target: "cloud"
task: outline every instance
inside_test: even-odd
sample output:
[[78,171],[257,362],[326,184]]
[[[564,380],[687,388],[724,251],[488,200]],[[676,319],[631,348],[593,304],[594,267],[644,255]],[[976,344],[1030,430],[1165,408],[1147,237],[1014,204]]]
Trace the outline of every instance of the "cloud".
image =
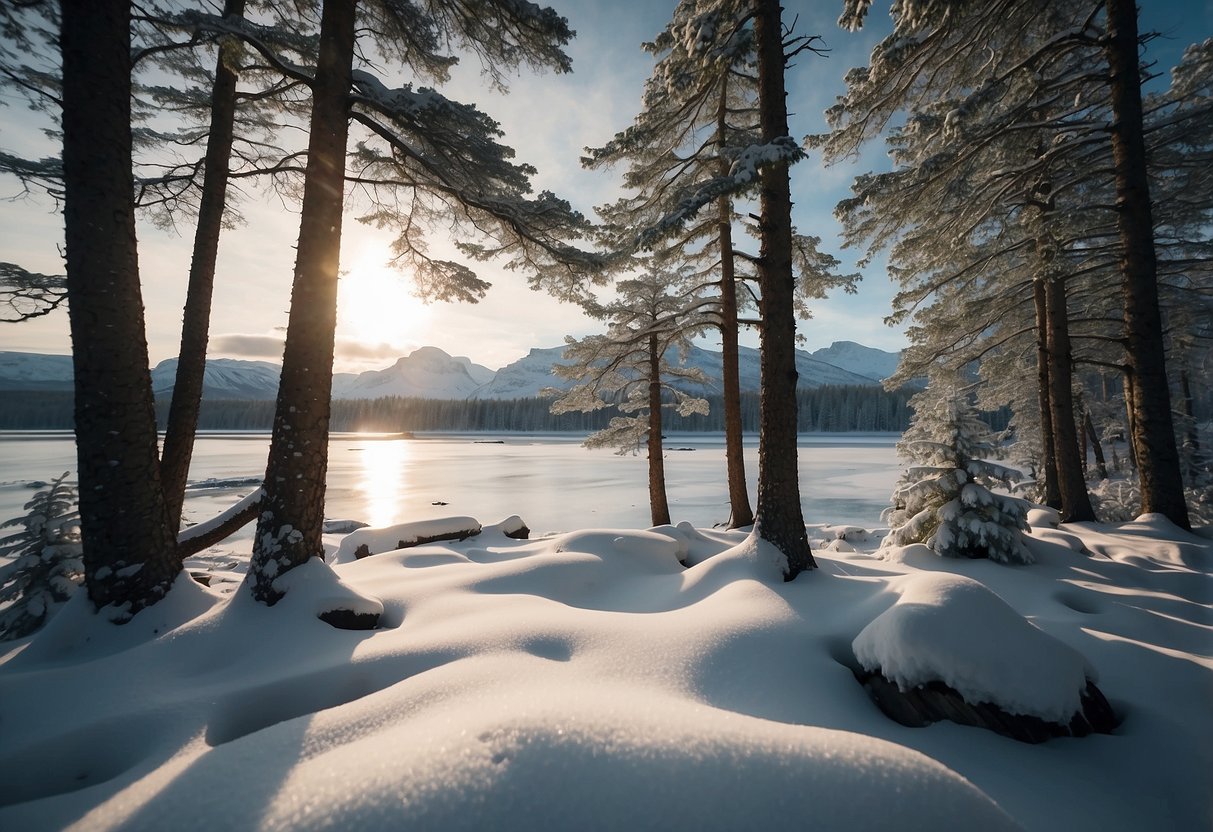
[[390,363],[418,348],[416,344],[403,345],[387,342],[369,343],[353,339],[338,339],[336,346],[336,359],[340,361],[386,360]]
[[246,358],[281,360],[283,351],[284,338],[280,335],[230,333],[216,336],[210,340],[211,352]]

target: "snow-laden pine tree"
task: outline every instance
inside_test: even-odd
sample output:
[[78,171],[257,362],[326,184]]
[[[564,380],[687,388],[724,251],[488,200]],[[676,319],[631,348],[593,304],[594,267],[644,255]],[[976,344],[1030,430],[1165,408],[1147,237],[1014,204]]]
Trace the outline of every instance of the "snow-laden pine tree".
[[909,428],[898,445],[898,453],[910,463],[892,494],[892,505],[883,515],[891,529],[881,546],[902,546],[922,542],[943,557],[983,558],[1012,563],[1028,563],[1033,560],[1023,541],[1027,504],[1022,500],[995,492],[994,487],[1008,487],[1020,478],[1018,472],[989,460],[1001,454],[997,441],[970,401],[968,391],[959,383],[938,377],[910,401],[915,413]]
[[708,412],[707,401],[686,392],[685,385],[706,386],[712,381],[700,370],[684,365],[692,338],[713,324],[694,301],[669,291],[671,276],[658,269],[651,269],[642,276],[617,283],[617,298],[605,304],[589,304],[586,311],[609,325],[606,333],[578,339],[568,338],[563,357],[568,363],[554,365],[555,374],[577,382],[552,403],[551,412],[591,411],[613,406],[626,415],[612,418],[606,428],[591,435],[585,442],[586,447],[614,447],[623,454],[647,447],[650,507],[652,525],[669,524],[670,516],[665,484],[662,427],[662,408],[669,408],[683,416]]
[[[655,39],[641,47],[657,59],[643,92],[641,107],[632,124],[601,148],[588,148],[582,164],[592,168],[628,162],[623,184],[634,192],[610,205],[599,207],[614,248],[626,248],[631,237],[672,211],[684,197],[711,179],[728,175],[733,151],[753,143],[757,132],[757,82],[751,28],[742,28],[723,43],[712,43],[698,22],[707,7],[698,0],[683,0],[676,5],[671,20]],[[738,280],[753,272],[744,261],[738,270],[733,238],[734,195],[721,193],[712,207],[673,237],[654,247],[653,256],[670,269],[691,265],[689,294],[710,293],[722,345],[722,386],[731,529],[752,524],[753,515],[746,484],[742,447],[741,404],[738,370]]]
[[[584,230],[584,220],[550,192],[529,198],[531,167],[512,162],[513,150],[498,144],[499,126],[472,106],[452,101],[433,89],[406,83],[393,89],[356,63],[373,46],[378,55],[424,79],[444,81],[455,58],[444,50],[455,45],[477,56],[493,81],[503,84],[505,71],[523,64],[568,72],[570,63],[562,48],[573,33],[553,10],[511,0],[485,0],[471,13],[464,3],[450,0],[422,3],[409,0],[326,0],[322,6],[318,60],[313,70],[279,62],[282,73],[311,88],[312,104],[300,231],[283,363],[261,508],[248,580],[254,598],[271,605],[282,597],[275,578],[324,552],[321,544],[336,318],[337,280],[351,118],[363,132],[350,157],[356,181],[372,190],[391,188],[365,219],[396,228],[395,259],[414,271],[423,295],[477,300],[488,287],[467,265],[430,257],[420,235],[436,219],[472,236],[459,247],[472,258],[500,257],[531,274],[532,282],[576,296],[582,270],[598,263],[568,243]],[[243,28],[232,32],[264,50]],[[359,37],[370,39],[360,50]]]
[[[898,111],[908,116],[894,134],[901,153],[912,147],[912,171],[861,180],[846,211],[859,210],[867,239],[891,241],[915,223],[888,201],[864,200],[883,191],[942,214],[919,236],[921,260],[899,238],[903,265],[917,282],[902,300],[902,314],[922,308],[943,284],[984,280],[1001,269],[997,257],[1013,255],[1032,263],[1032,273],[1051,294],[1046,309],[1056,310],[1037,325],[1050,339],[1043,350],[1056,364],[1042,386],[1052,426],[1063,503],[1069,497],[1076,518],[1087,514],[1072,447],[1076,444],[1073,413],[1058,413],[1068,402],[1065,322],[1065,303],[1083,310],[1092,329],[1081,337],[1124,342],[1126,377],[1145,394],[1134,398],[1134,437],[1151,472],[1141,472],[1156,509],[1185,524],[1181,493],[1176,500],[1171,430],[1162,430],[1168,396],[1161,353],[1162,329],[1157,316],[1160,272],[1149,222],[1149,182],[1138,180],[1137,167],[1145,168],[1135,16],[1130,4],[1027,2],[978,4],[893,4],[894,32],[874,49],[870,65],[847,74],[848,92],[829,113],[833,133],[810,139],[834,159],[854,153],[864,140],[883,131]],[[976,307],[996,317],[1009,305],[1026,305],[1032,283],[1021,278],[989,291]],[[936,349],[985,340],[979,315],[958,332],[939,325]],[[1121,298],[1119,333],[1096,324],[1111,317],[1097,301],[1110,296]],[[870,4],[848,2],[843,25],[859,26]],[[1190,117],[1172,111],[1160,124]]]
[[[703,208],[727,194],[750,191],[758,184],[760,249],[755,262],[761,318],[761,389],[759,431],[759,474],[754,532],[781,552],[783,575],[788,580],[815,566],[808,542],[799,495],[796,434],[797,418],[795,350],[796,326],[796,288],[789,166],[805,156],[788,132],[785,73],[792,56],[813,48],[816,39],[794,36],[784,25],[778,0],[701,0],[681,31],[690,44],[689,53],[706,68],[720,49],[728,49],[751,27],[758,87],[758,131],[754,142],[731,153],[728,174],[713,177],[680,200],[676,207],[638,236],[640,247],[651,248],[686,226]],[[688,71],[701,71],[693,62]]]
[[[582,164],[594,168],[626,163],[623,181],[630,194],[597,210],[606,222],[609,248],[627,250],[639,233],[652,245],[651,256],[666,268],[680,271],[688,265],[686,294],[702,294],[721,336],[723,366],[722,387],[730,505],[730,527],[749,525],[754,518],[747,492],[742,449],[740,389],[737,367],[739,314],[759,307],[755,254],[743,251],[744,241],[734,230],[739,219],[735,202],[757,196],[758,180],[753,177],[748,187],[720,193],[700,213],[666,236],[647,234],[703,188],[711,188],[730,177],[736,161],[760,140],[757,58],[753,27],[729,24],[745,6],[706,0],[682,0],[675,7],[669,24],[643,49],[655,57],[655,66],[645,85],[640,110],[629,127],[598,148],[588,148]],[[808,300],[821,298],[833,287],[853,291],[858,275],[838,275],[839,261],[818,248],[821,239],[792,232],[797,314],[808,318]],[[759,237],[757,225],[743,225],[748,234]],[[761,326],[761,321],[751,318],[740,323]]]
[[42,627],[62,604],[69,600],[83,580],[82,551],[76,490],[65,473],[37,492],[24,506],[26,515],[0,523],[0,529],[21,528],[17,531],[0,538],[0,559],[6,560],[0,568],[0,641],[24,637]]

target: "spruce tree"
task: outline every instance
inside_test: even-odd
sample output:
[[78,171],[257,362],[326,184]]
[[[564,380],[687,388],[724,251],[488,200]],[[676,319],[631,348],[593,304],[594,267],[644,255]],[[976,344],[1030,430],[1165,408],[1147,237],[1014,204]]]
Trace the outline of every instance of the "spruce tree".
[[995,438],[969,401],[968,393],[957,384],[937,379],[911,401],[915,417],[898,446],[899,453],[911,463],[892,494],[892,506],[883,514],[891,529],[881,546],[902,546],[922,542],[943,557],[984,558],[1009,563],[1027,563],[1033,561],[1020,534],[1026,530],[1026,502],[991,490],[999,486],[1008,487],[1019,478],[1018,472],[988,460],[1001,454]]
[[0,524],[0,529],[20,527],[17,531],[0,538],[0,558],[8,559],[0,568],[0,641],[24,637],[42,627],[63,603],[71,599],[83,578],[82,551],[76,488],[68,480],[66,472],[37,493],[24,506],[27,514]]

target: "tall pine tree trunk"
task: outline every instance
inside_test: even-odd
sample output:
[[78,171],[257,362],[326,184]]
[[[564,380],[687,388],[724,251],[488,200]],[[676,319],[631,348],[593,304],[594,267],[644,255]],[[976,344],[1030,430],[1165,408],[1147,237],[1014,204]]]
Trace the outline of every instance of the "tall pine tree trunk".
[[1200,445],[1195,412],[1194,399],[1188,370],[1186,366],[1180,369],[1181,408],[1183,416],[1183,450],[1186,457],[1188,474],[1190,483],[1195,487],[1198,470],[1198,460],[1200,453]]
[[[729,529],[750,526],[754,521],[745,474],[738,358],[738,310],[732,235],[732,203],[730,197],[722,196],[717,201],[721,271],[719,287],[721,301],[722,383],[727,478],[730,504]],[[727,131],[727,73],[722,81],[717,117],[717,141],[720,148],[725,147]],[[729,163],[722,153],[719,162],[719,174],[728,175]]]
[[343,208],[345,161],[354,40],[355,4],[352,0],[326,0],[322,10],[319,56],[314,86],[309,144],[295,272],[281,376],[264,487],[265,497],[255,536],[250,576],[254,597],[272,606],[283,594],[273,586],[274,578],[314,557],[323,557],[322,534],[335,335],[337,287]]
[[1102,480],[1108,479],[1108,471],[1103,448],[1089,410],[1084,413],[1084,425],[1088,439],[1091,443],[1092,449],[1096,463],[1096,474]]
[[649,424],[647,441],[649,490],[652,526],[665,525],[670,524],[670,517],[665,482],[663,449],[662,444],[661,360],[662,352],[656,335],[652,334],[649,336],[648,417]]
[[[218,248],[226,199],[230,156],[233,142],[237,76],[230,62],[234,60],[234,45],[221,44],[212,91],[210,124],[198,221],[196,229],[183,320],[181,341],[161,463],[161,474],[171,527],[180,528],[183,501],[196,433],[203,387],[211,308]],[[224,10],[225,17],[238,17],[244,14],[245,0],[226,0]]]
[[1038,396],[1040,411],[1042,458],[1044,485],[1043,504],[1056,509],[1061,509],[1061,498],[1059,489],[1055,451],[1055,442],[1050,399],[1050,380],[1048,346],[1048,329],[1045,280],[1039,279],[1033,281],[1033,296],[1035,311],[1038,387]]
[[1128,460],[1133,469],[1137,470],[1138,450],[1137,443],[1139,434],[1136,425],[1137,406],[1135,402],[1136,390],[1133,375],[1125,368],[1122,383],[1128,433],[1127,440]]
[[1117,219],[1120,242],[1125,335],[1129,373],[1134,381],[1134,439],[1142,498],[1142,513],[1160,513],[1182,528],[1190,527],[1173,427],[1158,295],[1152,212],[1146,165],[1138,52],[1137,14],[1135,0],[1106,0],[1107,34],[1105,50],[1109,65],[1113,128],[1111,132],[1117,199]]
[[[807,539],[798,484],[794,290],[790,185],[788,164],[770,164],[762,170],[760,182],[761,246],[758,270],[762,301],[760,433],[757,510],[754,527],[760,537],[777,547],[785,555],[784,580],[791,580],[801,572],[816,567]],[[758,60],[761,139],[767,144],[786,139],[788,131],[780,0],[754,0],[755,26]]]
[[1045,280],[1048,338],[1050,402],[1054,435],[1054,453],[1057,465],[1058,483],[1061,500],[1061,519],[1065,522],[1094,521],[1095,517],[1086,488],[1083,462],[1079,455],[1079,441],[1073,404],[1072,373],[1072,355],[1068,325],[1068,314],[1064,281],[1055,278]]
[[139,278],[131,152],[131,8],[129,0],[61,0],[63,170],[67,284],[74,373],[76,435],[85,582],[90,600],[97,609],[113,604],[122,608],[123,620],[164,597],[181,569],[160,483],[156,426]]

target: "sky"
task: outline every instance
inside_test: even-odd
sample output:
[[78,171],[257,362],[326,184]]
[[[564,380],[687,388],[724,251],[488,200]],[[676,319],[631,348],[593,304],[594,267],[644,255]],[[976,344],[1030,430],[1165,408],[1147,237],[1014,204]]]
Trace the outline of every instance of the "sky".
[[[473,103],[499,122],[518,159],[536,166],[535,190],[550,189],[593,218],[593,208],[619,196],[619,170],[584,171],[578,161],[584,147],[601,145],[632,122],[653,61],[639,46],[662,30],[673,8],[673,0],[548,0],[578,33],[569,48],[574,72],[564,75],[523,72],[511,81],[508,95],[490,89],[473,58],[465,61],[442,91],[452,99]],[[391,236],[356,222],[357,204],[347,206],[343,246],[336,371],[380,369],[420,346],[431,345],[495,369],[524,356],[530,348],[558,346],[566,335],[580,337],[602,329],[578,309],[528,289],[522,277],[492,264],[476,264],[477,272],[494,286],[479,304],[422,303],[411,295],[409,276],[385,268]],[[244,203],[245,225],[224,232],[220,245],[209,356],[280,361],[299,220],[296,207],[268,197]],[[865,30],[847,33],[834,24],[842,2],[785,1],[785,23],[795,20],[797,33],[822,35],[828,56],[801,55],[787,77],[793,137],[825,130],[823,112],[843,90],[842,77],[849,68],[866,63],[871,47],[888,29],[887,4],[876,4]],[[192,235],[188,222],[175,234],[142,222],[139,237],[149,357],[153,365],[177,353]],[[813,305],[813,318],[799,324],[803,347],[811,350],[845,339],[892,351],[905,346],[904,332],[884,325],[893,291],[880,259],[864,270],[858,294],[835,293]],[[873,142],[856,163],[825,167],[814,156],[792,168],[794,219],[800,232],[822,237],[822,248],[841,257],[843,271],[855,271],[856,252],[841,250],[832,210],[856,174],[886,165],[882,145]],[[61,273],[62,221],[51,199],[21,194],[17,183],[0,178],[0,261],[15,262],[33,271]],[[1213,34],[1213,0],[1151,0],[1143,5],[1143,23],[1164,32],[1153,50],[1164,69],[1172,65],[1186,43]],[[0,350],[69,354],[68,315],[61,311],[33,321],[0,326]],[[40,158],[56,151],[41,135],[36,117],[11,98],[0,112],[0,148]],[[434,252],[454,251],[444,228],[428,235]],[[399,74],[384,79],[394,86],[412,80]],[[758,345],[755,333],[743,333],[743,344]]]

